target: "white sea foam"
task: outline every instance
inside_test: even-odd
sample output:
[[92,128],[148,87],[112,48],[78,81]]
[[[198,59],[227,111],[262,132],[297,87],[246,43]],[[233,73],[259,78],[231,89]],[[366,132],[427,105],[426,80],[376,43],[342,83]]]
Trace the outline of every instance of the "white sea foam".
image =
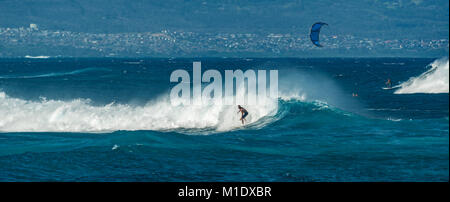
[[51,57],[49,56],[34,56],[26,55],[25,58],[38,59],[47,59]]
[[[41,99],[40,101],[31,101],[10,97],[3,92],[0,92],[0,132],[105,132],[121,130],[165,130],[188,129],[211,129],[215,131],[228,131],[241,127],[240,115],[236,106],[224,105],[202,105],[172,106],[167,98],[163,98],[149,102],[144,106],[134,106],[126,104],[116,104],[112,103],[104,106],[95,106],[91,104],[90,100],[82,99],[67,101]],[[279,103],[275,100],[269,100],[262,106],[244,106],[250,113],[246,119],[249,124],[256,122],[264,117],[276,114]]]
[[443,58],[436,60],[428,66],[431,67],[427,71],[416,77],[413,77],[397,86],[395,87],[401,87],[394,92],[396,94],[402,94],[425,93],[449,93],[449,58]]

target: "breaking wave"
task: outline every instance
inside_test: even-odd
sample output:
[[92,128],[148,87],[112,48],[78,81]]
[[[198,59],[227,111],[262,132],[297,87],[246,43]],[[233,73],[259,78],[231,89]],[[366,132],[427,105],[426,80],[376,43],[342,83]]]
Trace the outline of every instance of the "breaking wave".
[[398,94],[402,94],[425,93],[449,93],[449,58],[442,58],[435,61],[429,65],[430,68],[419,76],[410,78],[410,79],[398,85],[399,89],[398,89],[393,93]]
[[205,134],[230,131],[238,129],[260,129],[283,118],[292,107],[302,103],[309,111],[330,109],[327,103],[318,101],[309,102],[301,101],[303,97],[291,96],[282,96],[278,99],[269,99],[262,105],[244,106],[251,113],[246,117],[247,123],[242,127],[236,106],[232,105],[186,105],[172,106],[168,97],[148,102],[145,106],[135,106],[127,104],[119,104],[113,103],[99,106],[93,105],[89,99],[78,99],[67,101],[42,99],[37,101],[32,101],[9,97],[4,92],[0,92],[0,113],[2,117],[0,121],[0,132],[89,132],[98,133],[125,130],[129,131],[142,130],[172,131],[186,133]]
[[[323,76],[319,76],[311,80],[309,76],[296,71],[285,72],[287,76],[280,79],[280,87],[277,99],[267,97],[260,105],[243,105],[250,112],[246,119],[246,123],[243,128],[236,105],[185,105],[173,106],[167,96],[157,97],[143,105],[137,105],[117,103],[112,103],[105,105],[95,105],[90,99],[56,100],[43,98],[39,100],[27,100],[11,97],[0,90],[0,132],[92,132],[97,133],[124,130],[130,131],[141,130],[172,131],[183,133],[205,134],[230,131],[241,129],[259,129],[282,119],[289,114],[289,110],[318,112],[317,110],[334,110],[327,105],[339,107],[339,109],[347,110],[345,104],[356,105],[343,96],[335,83]],[[13,77],[17,78],[30,78],[77,74],[81,72],[99,70],[96,67],[69,72]]]
[[[10,97],[3,92],[0,92],[0,113],[2,117],[0,120],[0,132],[7,132],[108,132],[120,130],[162,130],[185,129],[201,129],[217,131],[228,131],[242,126],[240,122],[237,107],[230,105],[202,105],[172,106],[169,99],[163,98],[150,102],[143,106],[136,106],[125,104],[118,104],[112,103],[102,106],[94,106],[89,99],[77,99],[69,101],[51,100],[42,99],[39,101],[29,101]],[[278,104],[276,100],[268,101],[262,106],[244,106],[251,112],[246,119],[250,125],[265,117],[277,114]]]

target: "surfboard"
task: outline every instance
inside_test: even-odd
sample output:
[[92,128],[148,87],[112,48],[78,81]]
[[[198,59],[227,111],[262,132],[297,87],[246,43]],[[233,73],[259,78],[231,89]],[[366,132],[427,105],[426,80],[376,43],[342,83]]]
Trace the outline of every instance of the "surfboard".
[[392,87],[382,87],[383,90],[389,90],[401,87],[399,86],[394,86]]

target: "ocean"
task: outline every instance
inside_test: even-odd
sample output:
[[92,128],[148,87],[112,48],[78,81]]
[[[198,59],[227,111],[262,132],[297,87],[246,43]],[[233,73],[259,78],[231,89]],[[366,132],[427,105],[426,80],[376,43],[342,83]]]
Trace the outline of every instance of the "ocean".
[[[232,58],[43,58],[0,59],[0,181],[196,181],[233,181],[330,182],[353,181],[449,181],[449,127],[448,58]],[[201,62],[203,71],[215,69],[221,72],[225,70],[278,70],[278,97],[261,106],[243,106],[250,112],[245,125],[240,124],[237,106],[231,105],[172,106],[168,99],[170,89],[177,84],[170,82],[170,75],[174,70],[183,69],[191,73],[194,61]],[[393,89],[384,89],[387,78],[391,80]]]

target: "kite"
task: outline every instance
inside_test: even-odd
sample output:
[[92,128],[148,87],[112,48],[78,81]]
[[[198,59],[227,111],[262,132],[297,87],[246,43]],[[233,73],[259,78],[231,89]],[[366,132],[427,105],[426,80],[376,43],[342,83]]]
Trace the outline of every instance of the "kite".
[[318,47],[322,47],[322,46],[319,42],[319,36],[320,30],[323,25],[328,25],[327,23],[319,22],[315,23],[314,23],[311,28],[310,35],[311,42],[316,46]]

